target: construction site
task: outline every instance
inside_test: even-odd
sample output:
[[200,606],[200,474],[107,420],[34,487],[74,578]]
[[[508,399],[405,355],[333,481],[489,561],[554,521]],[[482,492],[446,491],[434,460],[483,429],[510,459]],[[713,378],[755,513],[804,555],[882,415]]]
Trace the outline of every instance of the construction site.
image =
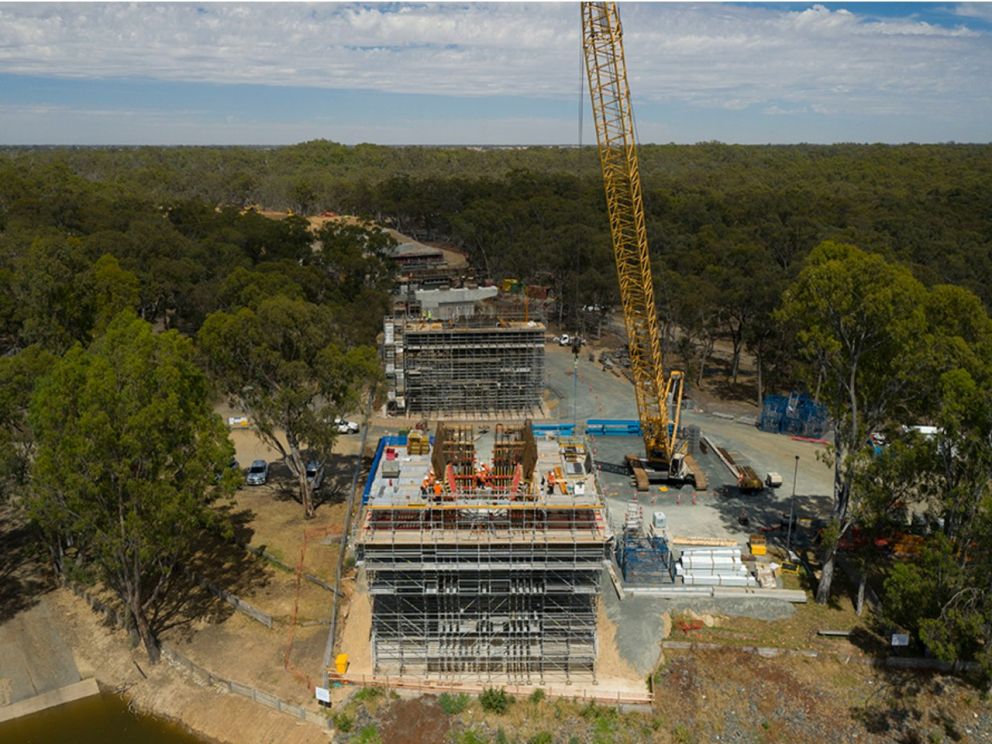
[[384,324],[382,352],[387,385],[388,410],[399,415],[532,415],[540,412],[544,370],[544,347],[545,325],[535,321],[497,319],[491,316],[471,314],[467,317],[427,318],[403,316],[387,318]]
[[[386,413],[417,423],[415,428],[381,436],[366,480],[354,546],[360,574],[356,585],[371,605],[366,625],[349,625],[342,648],[362,660],[350,668],[344,655],[335,678],[354,683],[454,686],[498,683],[517,687],[563,683],[593,698],[636,704],[653,700],[642,679],[657,665],[662,637],[643,634],[666,601],[744,600],[760,615],[764,601],[778,607],[807,600],[805,592],[787,589],[765,535],[781,527],[784,504],[774,491],[795,456],[794,493],[800,455],[744,446],[732,415],[729,430],[685,400],[686,379],[663,360],[641,194],[630,102],[615,6],[584,4],[584,45],[620,291],[621,346],[581,355],[582,340],[565,334],[549,340],[543,319],[546,308],[511,279],[498,288],[454,272],[438,284],[444,263],[412,248],[393,298],[393,315],[385,319],[380,348],[388,387]],[[770,444],[784,433],[820,436],[826,423],[821,411],[807,399],[771,399],[761,418],[744,421]],[[792,521],[778,561],[788,563]],[[615,658],[607,676],[599,669],[605,658]]]
[[477,676],[527,682],[594,675],[596,652],[596,604],[602,570],[611,537],[591,455],[583,441],[549,435],[535,438],[529,422],[517,426],[499,425],[477,437],[472,427],[439,425],[431,440],[423,435],[386,441],[380,450],[365,500],[365,510],[356,542],[359,564],[364,566],[372,602],[371,642],[374,672],[412,675],[469,673]]
[[[426,264],[411,259],[400,263],[400,273],[393,292],[392,313],[384,319],[380,347],[387,388],[386,413],[395,416],[485,419],[541,417],[544,379],[547,291],[540,287],[528,287],[524,293],[505,281],[503,287],[479,285],[474,271],[435,249],[436,260]],[[428,246],[407,242],[398,247],[401,256],[418,257],[431,251]]]

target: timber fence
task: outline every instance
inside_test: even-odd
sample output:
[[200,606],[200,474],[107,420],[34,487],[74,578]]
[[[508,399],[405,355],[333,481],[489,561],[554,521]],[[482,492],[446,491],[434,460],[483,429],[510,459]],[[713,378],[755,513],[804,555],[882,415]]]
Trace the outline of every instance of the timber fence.
[[328,717],[300,705],[285,701],[275,695],[217,674],[189,659],[177,651],[163,644],[162,655],[173,665],[189,673],[195,682],[204,686],[218,687],[232,694],[236,694],[302,721],[308,722],[326,728],[334,728]]
[[[247,545],[242,545],[247,551],[268,562],[290,573],[296,573],[296,568],[289,565],[267,551],[262,547],[254,547]],[[331,593],[336,593],[340,595],[340,591],[335,589],[330,583],[313,574],[303,573],[302,576],[305,580]],[[337,536],[331,535],[326,537],[334,538],[337,542]]]
[[84,588],[74,583],[67,583],[66,586],[75,594],[86,601],[93,610],[104,617],[109,624],[116,627],[125,628],[125,621],[123,615],[118,609],[100,599]]
[[[272,616],[260,610],[236,595],[226,591],[200,577],[192,575],[195,580],[216,596],[234,607],[235,609],[271,629],[275,622]],[[72,583],[66,585],[77,595],[87,601],[91,608],[105,616],[111,624],[121,627],[125,625],[124,619],[119,610],[100,599],[85,589]],[[318,624],[326,624],[322,622]]]
[[238,611],[242,613],[270,629],[273,628],[274,622],[273,617],[254,606],[232,593],[195,574],[189,573],[192,578],[218,598],[231,605]]

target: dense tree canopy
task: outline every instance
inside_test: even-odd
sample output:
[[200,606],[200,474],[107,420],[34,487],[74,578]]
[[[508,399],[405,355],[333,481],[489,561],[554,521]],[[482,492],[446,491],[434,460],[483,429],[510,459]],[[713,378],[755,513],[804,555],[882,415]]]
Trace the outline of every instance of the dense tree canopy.
[[31,403],[30,421],[38,448],[32,466],[30,511],[48,539],[56,566],[64,573],[80,575],[94,574],[116,593],[154,662],[159,654],[153,610],[185,558],[190,557],[213,513],[208,507],[234,484],[223,475],[234,452],[220,417],[212,411],[207,379],[195,363],[192,342],[173,331],[156,335],[149,324],[126,311],[109,324],[107,331],[87,348],[74,345],[40,382]]
[[807,384],[819,390],[835,424],[832,450],[834,473],[834,528],[828,539],[817,600],[825,604],[830,595],[837,541],[852,525],[852,490],[859,456],[870,447],[869,435],[894,420],[904,419],[912,409],[906,394],[911,387],[925,350],[926,320],[923,309],[926,290],[905,268],[886,262],[881,256],[865,253],[854,246],[825,242],[812,251],[801,273],[785,294],[779,316],[782,322],[795,327],[800,352],[806,361]]
[[[57,349],[86,336],[88,321],[65,310],[77,289],[60,286],[58,276],[84,269],[107,253],[140,279],[138,309],[142,317],[193,332],[218,305],[227,277],[237,269],[290,275],[302,263],[325,272],[293,277],[311,302],[326,303],[335,290],[326,274],[342,279],[337,304],[373,306],[374,314],[355,314],[356,341],[370,340],[375,328],[364,320],[386,310],[376,268],[367,264],[360,299],[346,252],[318,254],[302,217],[273,221],[242,207],[254,204],[309,213],[330,210],[361,215],[422,239],[449,242],[464,249],[477,269],[495,281],[507,277],[550,286],[559,300],[556,321],[582,331],[584,306],[616,306],[617,294],[601,181],[594,148],[474,149],[356,146],[317,141],[281,148],[11,148],[0,151],[0,283],[50,309],[26,328],[13,303],[0,302],[0,337],[18,347],[37,341]],[[641,171],[666,349],[677,354],[693,380],[702,381],[717,339],[726,338],[734,348],[728,374],[736,380],[743,349],[757,357],[759,402],[764,389],[789,384],[792,376],[785,340],[768,320],[783,287],[796,276],[809,250],[825,240],[851,244],[905,264],[923,284],[950,283],[966,287],[992,307],[992,207],[985,196],[992,191],[992,147],[979,145],[929,145],[735,146],[708,143],[692,146],[641,146]],[[51,266],[53,280],[27,291],[23,275],[36,259]],[[43,235],[47,241],[79,240],[79,248],[31,248]]]

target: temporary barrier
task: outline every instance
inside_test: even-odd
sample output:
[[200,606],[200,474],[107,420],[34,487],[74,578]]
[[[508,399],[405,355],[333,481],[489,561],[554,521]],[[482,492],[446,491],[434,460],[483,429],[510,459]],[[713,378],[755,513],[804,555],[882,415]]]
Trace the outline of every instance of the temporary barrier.
[[614,436],[622,436],[641,435],[641,425],[639,420],[590,419],[586,421],[586,435]]

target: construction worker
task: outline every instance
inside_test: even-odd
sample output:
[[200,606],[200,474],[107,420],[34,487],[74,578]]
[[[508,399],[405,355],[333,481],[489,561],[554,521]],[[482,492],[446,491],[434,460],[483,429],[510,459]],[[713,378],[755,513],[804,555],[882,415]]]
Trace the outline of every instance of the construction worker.
[[443,492],[442,484],[436,481],[433,486],[433,490],[435,497],[440,498]]
[[555,476],[553,472],[549,472],[547,478],[548,492],[547,490],[548,495],[552,495],[554,493],[555,483]]

